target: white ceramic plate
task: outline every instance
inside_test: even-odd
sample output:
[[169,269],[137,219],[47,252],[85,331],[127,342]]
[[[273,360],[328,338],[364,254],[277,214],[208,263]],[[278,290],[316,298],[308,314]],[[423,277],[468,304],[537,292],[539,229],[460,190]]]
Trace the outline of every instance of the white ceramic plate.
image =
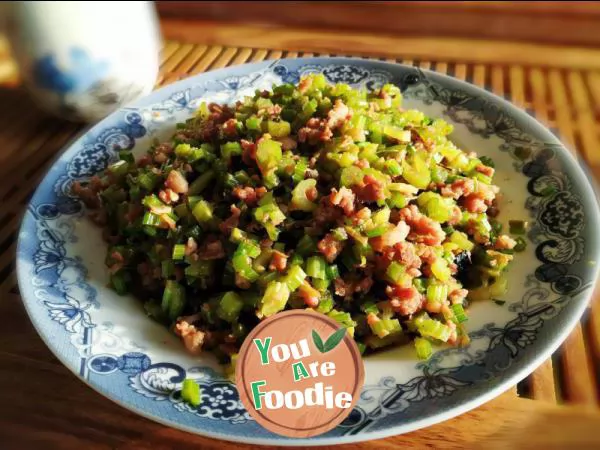
[[[550,131],[506,101],[453,78],[400,65],[358,59],[318,58],[263,62],[215,71],[193,77],[159,90],[140,101],[109,116],[69,147],[55,163],[32,199],[23,222],[18,244],[18,273],[21,295],[34,326],[56,356],[85,382],[104,395],[136,413],[177,428],[217,438],[258,444],[309,445],[353,442],[399,434],[440,422],[477,406],[504,391],[529,374],[560,345],[583,313],[598,269],[590,262],[598,260],[598,210],[595,193],[581,168]],[[69,193],[72,181],[88,179],[116,158],[115,146],[141,154],[154,137],[167,138],[177,122],[191,116],[201,101],[230,102],[259,88],[270,88],[272,83],[297,82],[301,74],[322,71],[330,81],[374,88],[389,81],[402,87],[406,106],[419,108],[431,117],[442,117],[456,126],[452,138],[462,148],[493,157],[497,170],[495,179],[508,199],[499,218],[527,218],[531,223],[527,251],[519,255],[509,274],[509,290],[500,305],[492,301],[472,305],[468,327],[472,340],[470,347],[440,350],[428,362],[417,362],[412,345],[366,358],[365,386],[358,405],[343,424],[323,435],[311,439],[291,440],[270,433],[253,422],[238,398],[234,385],[224,379],[210,355],[195,359],[186,353],[177,338],[145,315],[141,302],[132,297],[120,297],[105,287],[108,279],[104,264],[105,247],[98,229],[85,219],[81,203]],[[202,386],[202,403],[197,409],[185,404],[178,395],[184,377],[194,377]]]

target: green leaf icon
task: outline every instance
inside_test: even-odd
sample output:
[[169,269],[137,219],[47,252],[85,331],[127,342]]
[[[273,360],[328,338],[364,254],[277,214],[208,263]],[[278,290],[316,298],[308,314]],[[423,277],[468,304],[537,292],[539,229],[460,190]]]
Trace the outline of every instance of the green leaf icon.
[[312,330],[312,335],[313,341],[318,350],[322,353],[326,353],[334,349],[342,340],[346,333],[346,328],[342,327],[334,332],[326,341],[327,342],[323,343],[322,339],[318,333],[314,330]]
[[342,327],[334,332],[327,340],[324,345],[323,353],[326,353],[334,349],[342,340],[346,333],[346,328]]
[[324,345],[322,340],[319,334],[314,330],[312,330],[312,335],[313,341],[318,350],[322,353],[324,353]]

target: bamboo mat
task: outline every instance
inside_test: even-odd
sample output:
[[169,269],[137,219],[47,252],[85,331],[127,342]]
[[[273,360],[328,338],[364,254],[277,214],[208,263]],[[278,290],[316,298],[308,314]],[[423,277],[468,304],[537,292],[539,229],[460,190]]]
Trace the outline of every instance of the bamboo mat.
[[[456,57],[449,61],[439,58],[421,58],[412,51],[410,59],[388,57],[379,59],[413,65],[447,74],[483,87],[507,98],[517,105],[528,110],[549,127],[557,130],[566,145],[585,161],[596,175],[600,175],[600,60],[593,60],[586,68],[585,61],[578,59],[574,69],[566,65],[490,63],[490,57],[486,55],[480,62],[462,62]],[[52,118],[36,109],[20,88],[0,87],[0,177],[0,201],[3,207],[0,211],[0,301],[6,297],[17,302],[18,289],[14,271],[14,259],[18,227],[24,209],[34,189],[59,151],[81,132],[81,127]],[[578,404],[599,407],[598,391],[600,379],[600,301],[595,294],[592,304],[584,318],[561,348],[533,374],[518,385],[518,394],[523,397],[550,402]],[[194,74],[229,66],[269,59],[340,55],[204,44],[190,44],[167,40],[161,52],[161,67],[158,84],[162,86]],[[16,76],[12,72],[7,84],[16,85]]]

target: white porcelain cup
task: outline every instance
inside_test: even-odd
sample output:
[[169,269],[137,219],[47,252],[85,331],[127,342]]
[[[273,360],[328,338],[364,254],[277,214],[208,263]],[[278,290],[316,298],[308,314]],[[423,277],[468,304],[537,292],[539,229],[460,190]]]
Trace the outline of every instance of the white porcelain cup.
[[6,11],[8,39],[25,85],[40,106],[56,115],[73,120],[93,122],[101,119],[115,110],[148,93],[153,89],[158,73],[160,44],[161,40],[157,17],[153,2],[141,1],[102,2],[92,1],[31,1],[27,2],[11,2]]

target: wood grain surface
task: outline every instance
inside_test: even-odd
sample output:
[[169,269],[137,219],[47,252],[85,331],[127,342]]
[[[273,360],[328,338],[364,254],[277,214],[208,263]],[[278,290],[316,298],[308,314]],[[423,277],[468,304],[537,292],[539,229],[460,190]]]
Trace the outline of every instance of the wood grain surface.
[[246,2],[216,1],[203,2],[157,1],[158,12],[164,17],[200,20],[225,21],[256,24],[262,27],[309,27],[313,29],[344,30],[354,33],[359,32],[411,36],[415,37],[434,36],[441,38],[457,37],[471,39],[491,39],[577,45],[600,45],[600,35],[597,31],[600,24],[600,5],[596,2],[468,2],[462,1],[426,2],[360,1],[346,2],[341,8],[339,2],[279,2],[276,7],[270,2]]
[[[153,448],[251,448],[207,439],[168,428],[135,415],[97,394],[58,362],[36,334],[23,309],[14,272],[14,259],[18,226],[31,193],[61,149],[82,132],[82,126],[54,119],[36,108],[21,89],[14,86],[17,79],[14,72],[6,87],[0,87],[0,203],[0,315],[3,319],[0,328],[0,449],[59,448]],[[162,22],[166,40],[161,53],[160,86],[190,75],[222,67],[270,59],[320,55],[357,55],[416,65],[463,79],[502,95],[529,111],[558,133],[569,148],[596,178],[600,175],[600,53],[599,49],[540,44],[516,45],[511,42],[472,41],[456,38],[448,39],[378,36],[354,32],[335,33],[291,28],[267,30],[258,26],[173,20]],[[600,448],[594,425],[600,425],[598,383],[600,379],[600,293],[597,289],[586,316],[558,352],[518,386],[506,392],[497,399],[459,417],[407,435],[345,447],[355,449],[404,447],[411,448],[560,448]]]

